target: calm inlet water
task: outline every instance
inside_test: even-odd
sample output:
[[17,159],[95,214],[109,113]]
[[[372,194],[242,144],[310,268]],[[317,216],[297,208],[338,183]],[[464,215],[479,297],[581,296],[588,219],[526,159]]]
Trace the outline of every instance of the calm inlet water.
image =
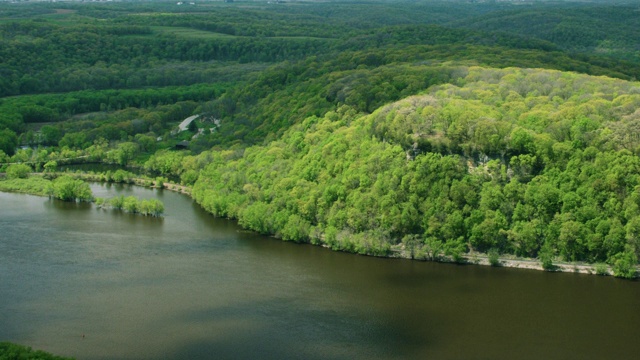
[[131,195],[161,198],[167,208],[163,220],[95,209],[91,204],[70,204],[27,195],[0,193],[0,341],[10,341],[81,359],[448,359],[637,359],[640,353],[640,283],[604,277],[372,258],[333,252],[319,247],[292,244],[242,231],[234,222],[214,218],[205,213],[187,197],[172,193],[139,188],[93,185],[96,196]]

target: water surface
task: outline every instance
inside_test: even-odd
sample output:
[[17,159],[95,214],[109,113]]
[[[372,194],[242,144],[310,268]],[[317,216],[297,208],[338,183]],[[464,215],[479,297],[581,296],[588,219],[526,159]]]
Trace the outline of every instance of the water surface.
[[6,340],[80,359],[291,359],[636,359],[640,351],[640,283],[605,277],[373,258],[334,252],[319,247],[293,244],[243,231],[233,222],[209,216],[185,196],[173,193],[118,185],[92,185],[96,196],[110,197],[119,194],[160,198],[165,204],[165,218],[157,219],[97,209],[89,204],[72,204],[26,195],[0,193],[0,341]]

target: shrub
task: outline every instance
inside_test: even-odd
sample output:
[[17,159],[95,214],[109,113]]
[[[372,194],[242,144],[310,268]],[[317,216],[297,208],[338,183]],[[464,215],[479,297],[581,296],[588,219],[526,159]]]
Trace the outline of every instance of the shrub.
[[460,237],[456,240],[447,241],[443,246],[445,254],[451,258],[454,262],[458,263],[462,263],[466,260],[463,255],[467,248],[463,238]]
[[281,231],[281,235],[284,240],[299,242],[304,242],[308,241],[309,232],[310,228],[310,223],[296,214],[292,214],[294,215],[290,215],[288,220],[284,227]]
[[55,172],[57,168],[58,165],[57,162],[52,160],[53,161],[48,161],[48,162],[44,164],[44,171],[47,172]]
[[133,196],[125,197],[122,208],[126,211],[131,213],[135,213],[138,212],[138,200]]
[[164,186],[165,181],[166,183],[166,179],[162,177],[157,177],[155,180],[155,187],[158,188],[162,189]]
[[54,197],[64,201],[93,201],[93,194],[88,184],[81,180],[71,178],[70,176],[65,175],[54,180],[50,189],[50,195],[54,196]]
[[198,178],[199,173],[195,170],[186,170],[181,176],[181,184],[187,186],[191,186],[195,183]]
[[500,266],[499,253],[497,249],[495,248],[491,248],[488,252],[488,259],[491,266]]
[[154,199],[146,199],[144,200],[139,200],[138,202],[137,209],[140,214],[145,215],[156,216],[160,216],[164,211],[164,207],[163,203],[158,200]]
[[9,166],[8,166],[6,171],[7,177],[7,178],[11,179],[22,178],[27,178],[32,171],[31,167],[25,164],[14,164]]
[[154,199],[146,199],[140,200],[133,196],[125,197],[121,195],[110,199],[106,200],[100,198],[96,199],[96,204],[100,205],[103,204],[107,207],[119,210],[123,210],[132,213],[137,213],[148,216],[161,216],[164,211],[164,205],[161,201]]
[[124,202],[124,196],[120,195],[112,198],[109,201],[109,205],[115,209],[117,209],[119,210],[123,208]]
[[637,258],[634,252],[627,249],[626,251],[616,254],[613,258],[613,272],[614,276],[622,278],[631,279],[636,277],[636,272]]
[[602,263],[598,263],[594,265],[595,271],[595,273],[598,275],[609,275],[608,268],[608,267],[606,264]]
[[130,183],[133,176],[133,174],[129,172],[120,169],[113,173],[111,180],[117,183]]
[[540,251],[538,255],[541,262],[541,264],[544,270],[551,271],[555,270],[557,268],[553,264],[554,251],[553,250],[549,244],[545,244]]

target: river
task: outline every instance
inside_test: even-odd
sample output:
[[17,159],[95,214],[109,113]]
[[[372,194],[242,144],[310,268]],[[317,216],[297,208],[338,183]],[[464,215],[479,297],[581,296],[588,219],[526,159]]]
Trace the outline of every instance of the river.
[[157,219],[97,209],[90,204],[66,203],[28,195],[0,193],[0,341],[11,341],[78,359],[604,359],[636,359],[640,353],[640,282],[605,277],[376,258],[334,252],[320,247],[292,244],[244,231],[231,221],[211,217],[183,194],[127,186],[93,184],[95,196],[135,195],[144,198],[157,197],[165,203],[165,218]]

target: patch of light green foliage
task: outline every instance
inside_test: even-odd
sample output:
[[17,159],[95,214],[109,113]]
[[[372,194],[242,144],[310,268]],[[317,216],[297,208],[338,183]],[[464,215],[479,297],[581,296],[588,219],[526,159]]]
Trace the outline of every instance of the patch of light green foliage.
[[50,180],[45,179],[41,177],[34,177],[36,176],[25,179],[21,178],[8,179],[0,181],[0,191],[22,193],[42,196],[46,196],[50,193],[48,191],[51,184]]
[[148,216],[161,216],[164,212],[164,204],[160,201],[156,199],[139,199],[133,196],[125,197],[122,195],[108,199],[100,198],[96,198],[96,203],[99,207],[116,209],[117,210],[122,210],[126,212]]
[[53,180],[49,180],[39,176],[28,176],[32,170],[28,165],[22,164],[14,164],[7,167],[6,179],[0,182],[0,190],[4,191],[24,193],[43,196],[50,196],[65,201],[93,201],[93,196],[92,191],[87,183],[81,180],[75,179],[67,175],[59,177]]
[[81,180],[72,178],[71,176],[65,175],[53,180],[48,189],[49,195],[64,201],[74,201],[79,202],[86,201],[88,202],[93,201],[93,194],[88,184]]

